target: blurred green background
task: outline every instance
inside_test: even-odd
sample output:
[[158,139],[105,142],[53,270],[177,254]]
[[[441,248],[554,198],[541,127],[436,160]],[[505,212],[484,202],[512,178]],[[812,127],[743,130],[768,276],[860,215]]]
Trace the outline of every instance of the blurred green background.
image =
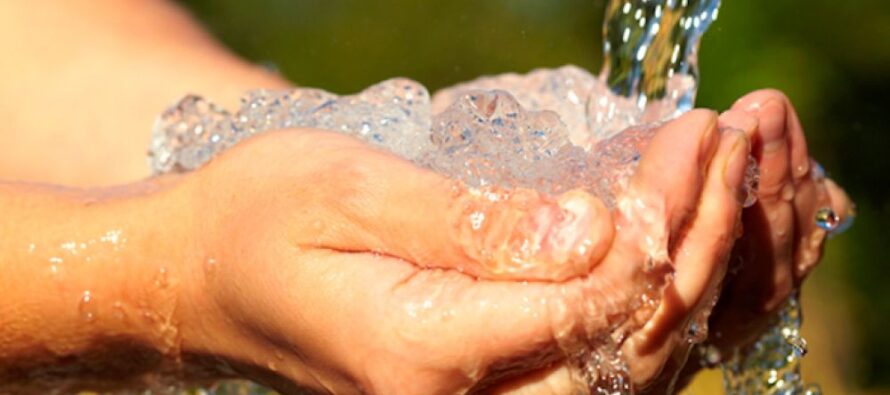
[[[701,53],[702,84],[698,105],[725,110],[741,95],[756,88],[771,87],[783,90],[795,103],[807,133],[811,152],[857,202],[859,215],[851,231],[830,241],[822,265],[805,288],[806,335],[813,350],[804,362],[806,379],[821,382],[827,394],[890,393],[890,283],[890,267],[884,255],[890,247],[890,136],[887,132],[890,97],[890,0],[724,0],[719,19],[704,38]],[[606,0],[257,0],[181,0],[214,34],[243,57],[275,67],[298,85],[318,87],[339,93],[350,93],[388,77],[407,76],[423,83],[432,90],[481,75],[571,64],[598,71],[601,60],[601,22]],[[698,394],[719,393],[719,375],[708,374],[688,392]]]

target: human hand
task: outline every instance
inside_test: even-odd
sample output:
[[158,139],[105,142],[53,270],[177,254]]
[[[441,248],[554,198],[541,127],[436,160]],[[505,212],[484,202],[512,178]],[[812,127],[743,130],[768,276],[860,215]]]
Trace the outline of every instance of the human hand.
[[838,228],[847,225],[854,215],[854,206],[844,191],[831,180],[826,178],[822,170],[809,156],[804,132],[793,106],[783,93],[773,90],[760,90],[748,94],[735,103],[732,108],[721,116],[721,120],[757,124],[756,132],[751,135],[754,156],[759,164],[761,175],[756,204],[743,212],[744,233],[734,249],[731,270],[712,318],[712,335],[709,341],[724,350],[751,343],[764,330],[776,312],[818,263],[821,258],[827,231],[816,225],[816,212],[823,208],[830,208],[837,216]]
[[[730,355],[732,350],[755,341],[771,323],[777,311],[803,281],[820,260],[827,232],[816,225],[816,211],[827,207],[835,214],[836,231],[849,225],[855,214],[854,205],[842,189],[823,174],[823,170],[809,157],[803,130],[793,106],[783,93],[773,90],[759,90],[746,95],[720,116],[721,128],[744,129],[752,143],[752,153],[757,161],[761,175],[757,195],[757,203],[743,212],[743,235],[734,247],[728,275],[709,321],[708,344],[717,347],[720,356]],[[688,353],[673,355],[672,370],[684,370],[682,380],[687,380],[704,365],[716,362],[695,358],[687,361]]]
[[[677,343],[691,312],[721,279],[741,207],[739,197],[749,144],[741,132],[717,133],[716,114],[697,110],[661,128],[647,151],[616,212],[608,212],[599,200],[577,190],[552,198],[529,191],[494,190],[479,193],[343,136],[318,131],[274,132],[248,140],[183,180],[197,200],[199,231],[194,241],[196,262],[178,308],[183,354],[217,356],[236,371],[287,392],[301,386],[336,393],[456,393],[481,390],[501,382],[503,392],[543,385],[560,388],[565,364],[559,346],[577,337],[590,338],[607,334],[620,317],[630,317],[635,324],[624,349],[633,378],[640,384],[652,380]],[[634,304],[645,286],[642,267],[652,258],[674,261],[677,273],[659,307]],[[474,224],[469,215],[484,212],[484,221]],[[519,249],[526,241],[541,248]],[[537,369],[537,376],[518,376]]]
[[[733,140],[733,135],[751,136],[756,125],[729,120],[720,120],[719,128],[724,130],[717,153],[708,163],[707,172],[702,167],[698,183],[692,173],[669,174],[666,169],[689,168],[676,162],[691,157],[687,149],[663,150],[660,155],[653,152],[658,151],[655,147],[646,152],[636,178],[646,178],[648,182],[660,182],[662,191],[682,191],[697,197],[694,206],[676,206],[677,211],[664,217],[682,218],[680,226],[672,227],[668,245],[675,272],[653,317],[623,345],[622,351],[628,361],[634,382],[641,393],[665,393],[672,386],[692,347],[686,332],[692,319],[696,319],[716,296],[726,271],[726,259],[738,233],[738,217],[747,191],[734,183],[742,181],[746,169],[747,139]],[[570,371],[566,366],[556,366],[525,377],[510,386],[507,394],[557,394],[570,393],[569,381]],[[688,131],[678,127],[674,135],[660,130],[652,147],[664,144],[665,139],[684,140]],[[720,174],[733,174],[737,179],[723,184],[719,183]],[[733,165],[731,170],[723,160],[729,152],[733,151]],[[727,194],[724,185],[734,185],[733,193]],[[735,140],[736,146],[727,143]]]

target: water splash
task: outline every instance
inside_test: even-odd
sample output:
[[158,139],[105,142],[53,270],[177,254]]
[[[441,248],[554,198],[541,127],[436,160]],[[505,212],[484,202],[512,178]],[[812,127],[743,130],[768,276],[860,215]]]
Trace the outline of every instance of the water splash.
[[[198,167],[245,138],[268,130],[293,127],[310,127],[346,133],[474,186],[531,187],[550,194],[581,187],[615,207],[615,197],[624,189],[655,129],[650,126],[635,126],[668,120],[692,108],[697,90],[697,48],[702,34],[716,17],[719,0],[611,0],[608,6],[604,28],[606,62],[598,79],[580,68],[569,66],[554,70],[539,70],[523,76],[512,74],[470,82],[439,92],[432,100],[423,85],[403,78],[382,82],[356,95],[340,97],[318,89],[249,92],[238,111],[231,113],[198,96],[188,96],[162,115],[155,126],[150,151],[150,163],[155,174],[189,171]],[[619,352],[622,335],[586,347],[573,358],[590,393],[633,394],[627,366]],[[655,280],[628,309],[657,304],[660,293]],[[689,341],[698,342],[706,335],[707,311],[690,327]],[[758,171],[748,168],[748,205],[752,204]],[[223,386],[209,394],[235,388],[239,393],[261,393],[258,387]],[[434,109],[444,110],[431,118]],[[644,263],[641,270],[652,270]]]
[[[607,7],[603,34],[605,60],[600,77],[620,99],[609,101],[605,95],[590,103],[589,117],[594,136],[608,137],[630,125],[673,118],[693,108],[698,86],[698,50],[701,37],[718,15],[720,0],[611,0]],[[817,385],[803,386],[798,363],[807,351],[806,341],[800,336],[800,306],[795,294],[782,309],[775,324],[750,347],[736,352],[732,359],[720,366],[724,372],[726,393],[732,395],[766,394],[787,395],[816,395],[821,393]],[[698,343],[706,338],[707,314],[692,321],[686,337]],[[839,219],[831,209],[821,209],[816,216],[817,226],[830,232],[838,227]],[[744,204],[746,208],[753,205],[759,177],[755,167],[749,166],[746,173],[748,193]],[[701,353],[706,366],[712,366],[720,357],[715,348],[704,346]]]
[[[598,142],[589,151],[572,143],[563,118],[572,119],[584,114],[583,106],[571,105],[559,107],[560,112],[526,109],[507,91],[472,90],[455,94],[456,99],[447,110],[430,118],[431,101],[425,89],[415,82],[398,79],[382,82],[357,95],[340,97],[319,90],[282,92],[256,91],[245,97],[239,110],[231,113],[199,97],[188,96],[160,117],[154,131],[150,160],[154,173],[181,172],[196,168],[245,138],[270,130],[288,127],[315,127],[344,133],[398,153],[420,164],[476,187],[499,185],[507,188],[526,187],[553,194],[580,187],[599,197],[611,207],[615,206],[615,198],[625,187],[655,129],[650,126],[635,127]],[[581,372],[580,379],[592,391],[612,390],[598,393],[632,393],[628,369],[619,352],[622,335],[616,335],[614,344],[594,341],[576,359]],[[628,333],[642,323],[629,324],[631,313],[647,303],[656,305],[665,276],[657,268],[667,263],[666,262],[636,262],[638,292],[639,300],[616,304],[613,312],[615,333]],[[554,95],[566,93],[567,75],[586,85],[603,87],[593,75],[574,67],[538,72]],[[541,87],[522,76],[510,91],[526,97],[533,90],[543,97]],[[406,99],[405,92],[411,92],[411,99]]]
[[[604,42],[604,65],[601,74],[612,91],[618,95],[636,99],[639,110],[645,110],[650,101],[668,98],[676,114],[690,110],[694,105],[698,75],[697,53],[701,37],[717,17],[721,0],[612,0],[607,7],[603,32]],[[684,85],[684,90],[671,89],[671,79],[684,76],[691,77],[693,85]]]
[[821,390],[817,384],[805,385],[800,372],[800,360],[807,352],[807,343],[800,335],[801,317],[799,301],[796,293],[783,306],[774,324],[753,344],[743,349],[736,350],[729,360],[722,364],[726,394],[739,395],[821,395]]
[[606,9],[603,31],[604,63],[599,77],[618,98],[610,100],[608,95],[600,95],[589,103],[589,120],[596,136],[601,138],[608,137],[631,125],[661,121],[675,117],[693,108],[698,86],[698,49],[702,36],[718,15],[720,0],[610,0]]

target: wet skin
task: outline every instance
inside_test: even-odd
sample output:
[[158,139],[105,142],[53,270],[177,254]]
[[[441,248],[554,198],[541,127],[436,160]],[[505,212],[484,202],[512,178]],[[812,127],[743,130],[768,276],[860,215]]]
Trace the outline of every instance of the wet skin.
[[[641,242],[644,235],[658,235],[664,251],[684,251],[673,258],[679,274],[672,295],[627,345],[634,378],[644,383],[654,377],[688,316],[688,309],[717,282],[711,279],[722,272],[740,210],[738,198],[749,143],[742,132],[717,133],[717,114],[700,109],[664,126],[645,153],[637,175],[613,215],[605,211],[596,199],[575,191],[553,199],[530,193],[486,208],[494,221],[504,220],[520,232],[503,239],[496,223],[468,236],[463,226],[466,200],[477,204],[477,194],[446,179],[338,134],[308,130],[275,132],[249,140],[198,171],[174,180],[155,180],[153,187],[133,187],[142,193],[106,193],[101,198],[88,191],[67,192],[7,185],[7,193],[17,212],[36,218],[33,227],[47,229],[45,238],[36,230],[6,240],[13,245],[59,245],[89,229],[123,229],[127,246],[100,246],[77,257],[90,264],[74,264],[53,309],[72,308],[52,325],[81,335],[59,353],[54,340],[24,341],[13,328],[35,323],[20,315],[4,314],[6,345],[5,372],[22,366],[15,356],[40,354],[40,348],[49,348],[43,356],[79,355],[117,338],[115,328],[130,326],[133,336],[119,335],[170,357],[216,356],[255,378],[288,391],[287,382],[336,393],[456,393],[489,387],[493,378],[502,379],[559,362],[562,355],[557,346],[576,337],[601,335],[619,314],[635,316],[629,307],[640,291],[640,268],[652,254],[652,245]],[[504,266],[497,254],[482,260],[474,253],[482,240],[513,240],[518,237],[545,240],[546,259],[536,263],[560,271],[567,263],[576,271],[570,276],[533,270],[522,283],[509,273],[507,281],[485,268]],[[46,272],[47,258],[26,253],[4,262],[34,279],[28,288],[9,292],[12,309],[22,309],[34,289],[57,284]],[[159,332],[156,325],[141,325],[113,314],[117,302],[136,313],[153,312],[168,328]],[[91,286],[96,312],[87,324],[77,314],[78,302]],[[99,280],[110,267],[131,285],[123,289]],[[65,221],[51,220],[62,212],[71,215],[82,204],[92,213]],[[586,245],[583,264],[565,251]],[[658,170],[664,165],[675,169],[676,177],[662,177]],[[683,276],[686,259],[696,262],[697,270]],[[165,287],[158,286],[157,274],[163,267]],[[132,272],[114,263],[131,261]],[[63,234],[77,227],[85,229],[72,236]],[[51,321],[40,308],[34,314]],[[615,223],[621,232],[607,231]],[[683,232],[683,241],[672,240]]]
[[[707,342],[716,345],[726,355],[728,350],[751,343],[766,328],[776,311],[813,269],[820,259],[826,232],[815,225],[814,217],[818,208],[829,207],[837,213],[841,223],[850,222],[855,214],[854,204],[837,184],[821,175],[808,155],[804,133],[793,107],[785,95],[778,91],[766,89],[753,92],[739,99],[732,108],[720,116],[720,127],[743,130],[748,137],[761,174],[756,205],[743,210],[741,228],[744,232],[733,248],[729,263],[730,271],[725,277],[716,274],[711,280],[723,282],[706,293],[718,292],[720,298],[710,318]],[[663,359],[652,358],[664,363],[658,376],[644,389],[645,393],[671,393],[685,385],[701,367],[697,357],[689,358],[692,347],[676,337],[671,347],[664,347],[657,352],[673,354]],[[524,394],[567,393],[568,371],[563,365],[539,371],[509,385],[509,393]],[[676,277],[679,284],[689,271],[701,271],[694,264],[684,267],[678,263]],[[687,311],[703,307],[713,296],[699,297],[699,305],[689,307]]]
[[[637,268],[654,252],[665,252],[675,266],[675,282],[657,311],[634,315],[641,326],[624,345],[635,380],[657,394],[669,387],[684,365],[683,380],[694,372],[694,364],[682,364],[690,349],[679,337],[687,321],[719,291],[723,295],[712,320],[712,334],[721,333],[720,346],[729,348],[755,336],[771,312],[818,260],[821,243],[812,243],[814,210],[829,203],[843,217],[851,203],[831,181],[809,181],[805,141],[791,106],[779,93],[766,91],[747,96],[717,122],[713,113],[697,112],[667,126],[645,154],[642,168],[624,202],[644,201],[656,220],[644,224],[633,207],[607,215],[597,200],[578,192],[550,198],[527,191],[492,191],[504,201],[493,204],[451,182],[338,135],[315,131],[281,131],[245,143],[194,174],[150,180],[116,188],[76,190],[10,183],[0,186],[0,291],[0,381],[16,391],[47,392],[31,374],[50,371],[79,386],[126,385],[133,374],[172,368],[185,380],[237,375],[265,382],[287,392],[300,385],[338,393],[452,393],[471,389],[523,393],[564,393],[568,381],[557,343],[570,333],[603,331],[609,316],[626,309],[639,281]],[[17,75],[0,86],[9,133],[0,133],[0,177],[86,186],[117,184],[146,177],[143,154],[146,128],[164,105],[189,90],[229,103],[248,88],[288,86],[286,81],[246,64],[209,39],[183,12],[163,2],[106,2],[85,7],[69,2],[45,7],[9,1],[0,16],[8,50],[18,55],[0,64],[6,75]],[[746,263],[722,282],[739,215],[736,174],[726,162],[743,157],[738,133],[714,134],[713,124],[743,130],[764,174],[759,205],[742,213],[744,235],[732,253]],[[535,265],[518,267],[491,248],[528,239],[540,240],[544,247],[524,257]],[[478,233],[463,221],[468,208],[485,210],[488,219]],[[34,102],[57,103],[54,118]],[[640,235],[661,235],[654,251]],[[662,166],[672,167],[674,177],[663,177]]]
[[[717,133],[717,114],[698,110],[664,127],[645,154],[640,170],[622,200],[636,203],[610,215],[595,198],[576,192],[552,200],[532,193],[487,207],[491,221],[506,221],[512,230],[505,239],[497,222],[468,236],[461,223],[469,220],[461,207],[467,199],[477,204],[477,194],[437,175],[343,137],[325,132],[280,132],[251,139],[194,174],[195,191],[213,191],[217,199],[198,198],[208,231],[204,255],[216,263],[203,266],[191,283],[204,284],[183,301],[214,301],[182,305],[184,316],[202,317],[201,324],[183,324],[183,352],[210,353],[262,368],[314,388],[339,393],[457,393],[486,386],[486,378],[507,376],[559,361],[557,344],[576,334],[603,335],[612,316],[636,313],[629,308],[639,291],[639,270],[650,255],[650,247],[641,242],[644,236],[665,233],[664,250],[668,251],[671,235],[686,233],[675,261],[679,268],[695,262],[698,270],[677,280],[672,297],[635,338],[629,359],[636,378],[642,383],[655,376],[666,354],[654,350],[671,349],[674,337],[686,321],[687,309],[717,283],[711,278],[722,273],[740,211],[738,192],[749,146],[743,132]],[[554,270],[529,272],[520,283],[513,272],[501,278],[488,268],[512,264],[496,254],[486,259],[475,253],[479,245],[549,237],[561,233],[581,234],[568,244],[543,242],[550,259],[582,244],[588,246],[585,264],[551,259],[535,263]],[[551,221],[547,216],[565,216],[568,208],[584,221]],[[658,168],[675,168],[677,177],[663,177]],[[644,209],[654,212],[651,223],[639,220]],[[560,274],[566,264],[577,270],[571,277]],[[513,220],[517,215],[544,220]],[[195,336],[191,333],[215,333],[213,337]],[[609,233],[613,222],[622,230]]]
[[[5,212],[15,213],[10,223],[28,224],[5,235],[3,251],[16,251],[4,262],[7,306],[2,315],[2,370],[7,376],[28,366],[24,359],[52,362],[68,355],[70,373],[104,358],[100,350],[124,340],[170,360],[203,361],[210,355],[240,373],[288,392],[300,385],[331,393],[459,393],[467,391],[537,391],[545,384],[559,394],[567,382],[561,346],[607,333],[617,317],[631,316],[630,335],[623,348],[634,380],[641,386],[670,380],[688,347],[681,334],[691,317],[719,291],[739,226],[743,173],[751,146],[765,168],[761,190],[771,187],[771,157],[758,151],[756,141],[772,129],[761,128],[757,116],[696,110],[662,127],[644,153],[640,166],[612,213],[594,198],[576,190],[551,198],[527,191],[491,191],[497,200],[346,137],[324,131],[298,130],[274,132],[248,140],[194,173],[114,189],[75,190],[4,183]],[[676,271],[659,306],[632,310],[643,283],[640,269],[653,256],[658,266],[671,265]],[[483,253],[499,246],[521,244],[523,240],[540,240],[541,249],[530,256],[535,265],[515,268],[507,255]],[[488,225],[467,229],[467,205],[486,211]],[[101,239],[111,229],[125,236],[126,243],[89,243],[89,234]],[[64,279],[48,268],[58,254],[66,259]],[[37,308],[31,303],[42,288],[58,289]],[[91,291],[92,316],[84,318],[84,292]],[[78,254],[67,250],[68,241],[90,245]],[[213,365],[205,378],[233,373]],[[84,373],[81,384],[103,381]],[[28,335],[28,325],[50,325]],[[28,245],[48,246],[34,254]],[[772,299],[766,298],[762,310],[768,313]],[[29,280],[26,287],[15,286],[22,277]],[[806,191],[796,199],[821,195]],[[664,177],[664,168],[674,169],[672,177]],[[8,381],[28,388],[28,381]],[[768,196],[760,205],[770,211]]]

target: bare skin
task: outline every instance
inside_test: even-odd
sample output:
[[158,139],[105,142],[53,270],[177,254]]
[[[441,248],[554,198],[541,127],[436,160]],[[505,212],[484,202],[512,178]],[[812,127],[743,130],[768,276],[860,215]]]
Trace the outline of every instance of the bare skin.
[[[333,393],[450,393],[493,388],[506,392],[564,388],[567,382],[556,346],[563,332],[602,333],[615,306],[627,305],[636,279],[626,268],[641,265],[647,257],[639,239],[649,230],[631,219],[633,210],[607,214],[599,201],[578,191],[554,198],[513,190],[505,204],[485,206],[497,220],[481,234],[467,233],[459,223],[466,204],[485,204],[459,185],[344,137],[319,131],[281,131],[246,142],[192,175],[137,182],[125,187],[73,190],[4,182],[0,199],[3,214],[0,282],[7,302],[0,311],[0,377],[14,389],[35,385],[28,374],[53,368],[74,387],[119,386],[143,372],[167,371],[184,379],[207,379],[238,374],[289,392],[299,385]],[[2,110],[18,133],[0,133],[0,178],[85,186],[110,185],[144,178],[145,129],[159,110],[185,92],[195,91],[229,104],[245,89],[288,85],[225,52],[176,9],[162,2],[109,2],[88,7],[71,2],[26,8],[12,2],[0,4],[0,26],[11,31],[4,38],[28,35],[47,45],[8,45],[19,55],[0,64],[6,74],[22,77],[0,87]],[[651,226],[662,230],[677,273],[667,298],[624,346],[637,384],[671,382],[682,364],[672,365],[688,350],[679,335],[694,312],[719,290],[741,209],[737,199],[742,159],[766,137],[762,125],[770,112],[745,117],[696,111],[664,127],[646,153],[626,198],[664,209]],[[504,276],[504,262],[478,253],[482,247],[531,236],[548,240],[535,270]],[[825,197],[817,187],[800,187],[793,200],[802,225]],[[122,343],[153,357],[105,375],[82,367],[115,365]],[[782,277],[784,272],[744,266],[738,278],[751,269],[749,284]],[[800,266],[793,283],[799,283],[816,260],[797,248],[805,264],[762,264],[767,268]],[[792,141],[788,155],[799,159],[803,132],[798,129],[775,139]],[[784,170],[792,165],[761,155],[761,168]],[[765,317],[783,292],[765,296],[761,316]],[[793,222],[758,227],[763,234],[776,234]],[[827,189],[833,205],[845,207],[842,191]],[[47,108],[33,103],[54,103],[59,116],[46,117]],[[567,211],[584,220],[566,222],[556,219]],[[659,167],[675,168],[676,177],[660,177]],[[743,131],[719,135],[718,124]],[[767,215],[778,209],[763,203]]]
[[[10,223],[30,223],[34,229],[6,234],[3,251],[18,251],[2,263],[23,274],[4,277],[11,308],[24,312],[35,291],[55,286],[63,289],[35,321],[12,313],[4,315],[5,372],[10,375],[22,368],[23,357],[49,361],[66,356],[90,359],[95,348],[118,339],[145,347],[171,360],[212,356],[223,359],[243,373],[287,391],[288,383],[334,393],[458,393],[490,385],[488,379],[509,377],[559,360],[558,344],[576,333],[605,334],[610,315],[636,313],[626,308],[637,295],[638,268],[649,255],[640,242],[634,209],[616,211],[612,220],[626,228],[613,238],[590,239],[590,245],[605,244],[602,257],[590,262],[588,274],[554,282],[526,283],[476,278],[453,267],[484,263],[450,258],[450,251],[468,248],[454,224],[453,203],[472,193],[439,176],[335,134],[305,130],[279,132],[252,139],[198,171],[161,185],[142,185],[143,194],[102,199],[95,196],[101,191],[63,192],[8,184],[9,205],[19,216]],[[625,198],[648,203],[663,202],[664,224],[672,235],[684,229],[703,238],[686,246],[690,259],[708,258],[713,270],[722,270],[741,207],[736,198],[749,146],[743,133],[718,134],[716,113],[698,110],[666,126],[652,144]],[[666,305],[669,311],[646,322],[647,348],[661,349],[681,327],[684,313]],[[105,228],[120,229],[126,245],[96,243],[75,254],[66,249],[68,233],[75,244]],[[629,359],[641,383],[651,379],[665,354],[644,352]],[[29,340],[24,329],[48,323],[82,341],[68,342],[48,335]],[[406,216],[405,207],[391,203],[415,200],[420,190],[445,199],[425,199],[424,217]],[[675,287],[681,299],[711,286],[711,274],[705,273]],[[597,228],[589,223],[553,223],[553,228],[527,227],[521,232],[584,232]],[[127,287],[109,289],[98,273],[118,269]],[[666,159],[678,170],[678,179],[667,179],[647,170],[663,165]],[[549,203],[505,202],[491,210],[512,211]],[[86,323],[79,306],[88,290],[95,313]],[[66,278],[53,276],[54,253],[62,256]],[[580,210],[598,210],[600,203],[590,196],[580,198]],[[153,311],[159,318],[139,323],[139,311]],[[47,253],[29,253],[30,243],[47,246]],[[439,270],[420,266],[417,256],[438,264]],[[32,278],[26,287],[16,286],[16,278]],[[116,326],[135,331],[114,337]],[[421,244],[405,234],[426,234]],[[676,188],[673,183],[692,181],[692,187]],[[296,154],[304,160],[285,167]],[[485,229],[475,237],[490,239]],[[691,212],[708,212],[692,219]],[[77,211],[92,200],[89,210]],[[76,213],[70,221],[58,219]]]
[[[744,233],[734,247],[728,264],[732,270],[719,286],[697,293],[699,297],[674,311],[685,311],[687,318],[713,298],[713,292],[719,292],[720,298],[710,318],[708,343],[716,345],[727,356],[732,349],[751,343],[760,335],[783,302],[796,290],[819,261],[827,232],[818,228],[813,220],[816,210],[822,207],[830,207],[837,213],[841,223],[852,220],[856,209],[844,191],[834,182],[820,176],[807,152],[803,130],[789,100],[781,92],[766,89],[753,92],[740,99],[731,109],[720,116],[720,127],[744,131],[752,145],[752,153],[760,167],[761,178],[757,194],[759,203],[743,212],[742,221]],[[692,349],[674,332],[673,342],[666,342],[654,352],[673,355],[656,360],[664,364],[648,367],[662,371],[645,389],[645,393],[672,393],[686,385],[701,368],[698,358],[689,358]],[[566,366],[556,366],[538,372],[508,386],[508,393],[523,394],[566,393],[570,374]],[[716,269],[692,264],[685,266],[678,263],[676,276],[678,284],[690,273]],[[724,279],[721,273],[711,278]],[[648,335],[643,330],[636,338]]]

